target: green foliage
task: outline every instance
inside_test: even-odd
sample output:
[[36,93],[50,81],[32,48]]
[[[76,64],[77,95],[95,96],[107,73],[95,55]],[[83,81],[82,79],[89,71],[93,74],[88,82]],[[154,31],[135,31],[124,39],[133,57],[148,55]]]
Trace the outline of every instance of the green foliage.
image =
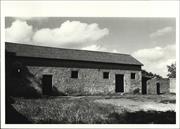
[[176,63],[169,65],[167,65],[168,72],[167,76],[169,77],[167,78],[176,78]]

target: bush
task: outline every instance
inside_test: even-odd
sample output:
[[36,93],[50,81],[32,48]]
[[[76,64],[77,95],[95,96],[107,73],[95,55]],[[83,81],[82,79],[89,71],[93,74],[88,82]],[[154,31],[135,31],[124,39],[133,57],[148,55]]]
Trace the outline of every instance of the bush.
[[137,88],[133,90],[133,94],[139,94],[140,93],[140,89],[138,88]]

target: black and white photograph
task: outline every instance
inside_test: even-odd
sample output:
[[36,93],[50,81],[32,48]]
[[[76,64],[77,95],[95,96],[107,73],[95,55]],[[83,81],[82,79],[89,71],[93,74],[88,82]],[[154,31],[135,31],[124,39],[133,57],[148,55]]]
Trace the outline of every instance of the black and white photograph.
[[135,124],[144,125],[177,125],[177,118],[179,121],[179,109],[177,110],[177,95],[179,95],[178,86],[180,80],[176,80],[179,72],[175,70],[179,63],[177,59],[179,48],[177,48],[177,24],[177,17],[144,17],[136,16],[130,17],[89,16],[68,16],[34,16],[34,14],[25,16],[8,15],[4,17],[4,45],[2,50],[4,53],[4,89],[4,93],[5,125],[24,125],[28,124],[33,125],[37,124],[42,125],[48,124],[65,125],[73,124],[74,125],[92,125],[101,125],[105,124],[112,125],[130,125]]

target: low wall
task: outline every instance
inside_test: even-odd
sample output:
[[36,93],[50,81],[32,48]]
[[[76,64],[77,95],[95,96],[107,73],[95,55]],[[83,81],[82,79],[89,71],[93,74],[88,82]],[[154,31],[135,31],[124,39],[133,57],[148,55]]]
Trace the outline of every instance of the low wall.
[[170,90],[169,85],[169,79],[165,78],[153,78],[147,81],[147,94],[157,94],[157,83],[161,84],[160,85],[160,94],[169,93],[169,88]]
[[176,93],[176,78],[171,78],[169,79],[170,81],[170,93]]

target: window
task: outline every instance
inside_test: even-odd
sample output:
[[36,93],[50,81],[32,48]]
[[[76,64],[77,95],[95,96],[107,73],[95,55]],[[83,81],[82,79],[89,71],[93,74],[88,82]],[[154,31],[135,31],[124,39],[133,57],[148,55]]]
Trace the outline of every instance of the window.
[[103,72],[103,78],[105,79],[109,79],[109,72]]
[[78,71],[71,71],[71,78],[78,78]]
[[131,73],[131,79],[135,79],[135,73]]

